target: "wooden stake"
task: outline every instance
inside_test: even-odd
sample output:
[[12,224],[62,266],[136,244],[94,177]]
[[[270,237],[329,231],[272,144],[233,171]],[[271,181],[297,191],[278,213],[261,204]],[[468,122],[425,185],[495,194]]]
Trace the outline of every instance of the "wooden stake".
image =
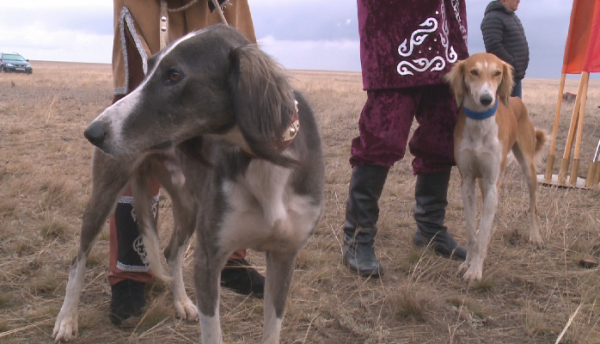
[[557,135],[559,125],[560,113],[562,104],[566,73],[562,73],[560,81],[559,91],[558,93],[556,110],[549,152],[546,162],[546,169],[544,178],[546,183],[550,183],[552,178],[553,167],[555,155],[555,151]]
[[579,112],[579,108],[581,101],[581,96],[583,85],[583,74],[580,81],[572,116],[564,152],[559,171],[558,178],[558,185],[565,185],[570,159],[571,150],[573,145],[578,120]]
[[589,189],[593,188],[594,184],[595,174],[596,174],[597,162],[591,162],[589,163],[585,187]]
[[578,121],[577,134],[573,163],[570,174],[570,185],[575,186],[576,184],[578,173],[580,157],[580,152],[583,130],[583,123],[584,119],[586,102],[587,98],[587,93],[589,81],[589,72],[583,71],[581,79],[583,86],[581,93],[581,101],[579,109]]

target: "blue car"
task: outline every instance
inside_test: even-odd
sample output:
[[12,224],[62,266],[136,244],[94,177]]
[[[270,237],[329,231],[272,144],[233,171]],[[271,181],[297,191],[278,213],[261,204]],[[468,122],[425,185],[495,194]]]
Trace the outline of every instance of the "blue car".
[[5,73],[10,72],[20,72],[30,74],[32,73],[32,67],[28,60],[25,59],[20,55],[16,53],[0,53],[0,71]]

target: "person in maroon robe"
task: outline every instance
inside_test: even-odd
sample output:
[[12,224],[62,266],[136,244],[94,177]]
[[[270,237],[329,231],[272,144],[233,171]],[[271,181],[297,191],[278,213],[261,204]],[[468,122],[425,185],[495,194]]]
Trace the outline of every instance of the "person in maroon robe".
[[408,143],[410,153],[414,155],[413,172],[416,176],[414,215],[417,227],[413,242],[417,247],[430,246],[440,255],[465,260],[466,249],[456,243],[444,223],[448,187],[451,169],[454,164],[453,145],[453,133],[458,114],[453,94],[443,78],[456,61],[468,58],[466,11],[465,0],[357,0],[363,85],[368,97],[359,120],[359,136],[352,140],[350,162],[352,170],[344,227],[344,263],[353,271],[363,276],[380,276],[385,272],[375,256],[374,245],[379,212],[378,203],[390,166],[404,157],[410,128],[415,117],[419,125]]

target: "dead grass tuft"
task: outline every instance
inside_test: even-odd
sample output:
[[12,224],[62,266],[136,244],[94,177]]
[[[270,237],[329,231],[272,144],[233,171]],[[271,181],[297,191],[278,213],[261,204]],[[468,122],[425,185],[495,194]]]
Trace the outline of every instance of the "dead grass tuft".
[[9,330],[10,330],[10,328],[7,321],[3,320],[0,320],[0,333],[5,332]]
[[401,287],[400,289],[389,295],[389,302],[392,308],[392,314],[400,320],[408,318],[419,321],[425,321],[426,315],[433,302],[431,295],[426,295],[423,293],[415,291],[414,288],[408,287]]
[[[443,259],[426,250],[412,249],[414,188],[410,154],[391,169],[380,201],[379,232],[376,239],[376,253],[387,272],[383,278],[366,280],[349,272],[341,263],[342,226],[351,171],[348,162],[351,139],[358,135],[358,119],[366,98],[359,73],[292,71],[295,87],[303,92],[313,107],[321,131],[326,165],[325,209],[316,231],[299,254],[282,330],[281,344],[312,343],[336,344],[377,343],[554,343],[578,305],[582,305],[561,343],[600,344],[600,287],[597,269],[582,269],[577,261],[587,256],[600,259],[600,192],[538,187],[539,223],[546,245],[542,250],[529,246],[527,238],[527,187],[517,164],[508,165],[503,177],[497,213],[482,282],[468,286],[457,272],[460,262]],[[80,133],[112,100],[111,67],[106,65],[35,62],[36,73],[30,76],[0,74],[0,255],[0,333],[12,332],[0,338],[1,344],[51,343],[50,333],[64,297],[71,259],[76,255],[81,218],[91,192],[91,146]],[[79,310],[79,335],[74,343],[189,343],[198,341],[199,325],[174,318],[170,290],[162,281],[147,284],[148,311],[146,316],[132,319],[133,327],[116,328],[107,319],[111,291],[107,281],[109,235],[106,224],[89,258]],[[264,302],[222,291],[220,304],[224,343],[261,342]],[[552,132],[559,80],[524,80],[524,99],[535,127]],[[590,80],[580,161],[580,178],[585,176],[600,134],[600,82]],[[459,178],[455,170],[450,183],[446,223],[457,240],[464,244],[466,239]],[[165,247],[173,223],[169,196],[161,193],[161,247]],[[557,143],[557,158],[563,152],[574,104],[562,104]],[[193,244],[184,259],[184,276],[188,293],[193,301]],[[249,260],[264,274],[264,255],[248,250]],[[575,93],[579,82],[567,79],[565,91]]]
[[35,277],[31,285],[32,291],[36,295],[49,293],[53,293],[62,282],[56,278],[56,271],[52,269],[48,268],[42,271],[39,275]]
[[136,327],[136,332],[143,332],[147,331],[151,329],[158,324],[172,317],[172,306],[170,302],[171,301],[167,302],[165,297],[159,297],[150,305],[140,321]]
[[10,306],[11,304],[11,300],[9,295],[3,292],[0,292],[0,308],[5,308]]
[[67,230],[67,226],[65,222],[61,220],[55,219],[48,219],[43,221],[41,225],[40,231],[41,235],[45,238],[51,238],[51,239],[63,237]]

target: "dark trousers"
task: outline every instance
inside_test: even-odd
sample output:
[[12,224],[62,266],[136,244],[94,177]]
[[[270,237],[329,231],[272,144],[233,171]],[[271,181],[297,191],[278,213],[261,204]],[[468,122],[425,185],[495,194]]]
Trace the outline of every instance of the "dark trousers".
[[367,90],[368,98],[363,108],[359,121],[359,128],[360,136],[352,140],[350,164],[354,166],[391,166],[404,157],[410,129],[414,118],[418,122],[419,126],[414,132],[408,144],[411,154],[415,156],[413,163],[413,174],[434,173],[446,170],[454,165],[453,134],[458,115],[453,95],[448,85],[438,85],[397,89],[375,90]]

